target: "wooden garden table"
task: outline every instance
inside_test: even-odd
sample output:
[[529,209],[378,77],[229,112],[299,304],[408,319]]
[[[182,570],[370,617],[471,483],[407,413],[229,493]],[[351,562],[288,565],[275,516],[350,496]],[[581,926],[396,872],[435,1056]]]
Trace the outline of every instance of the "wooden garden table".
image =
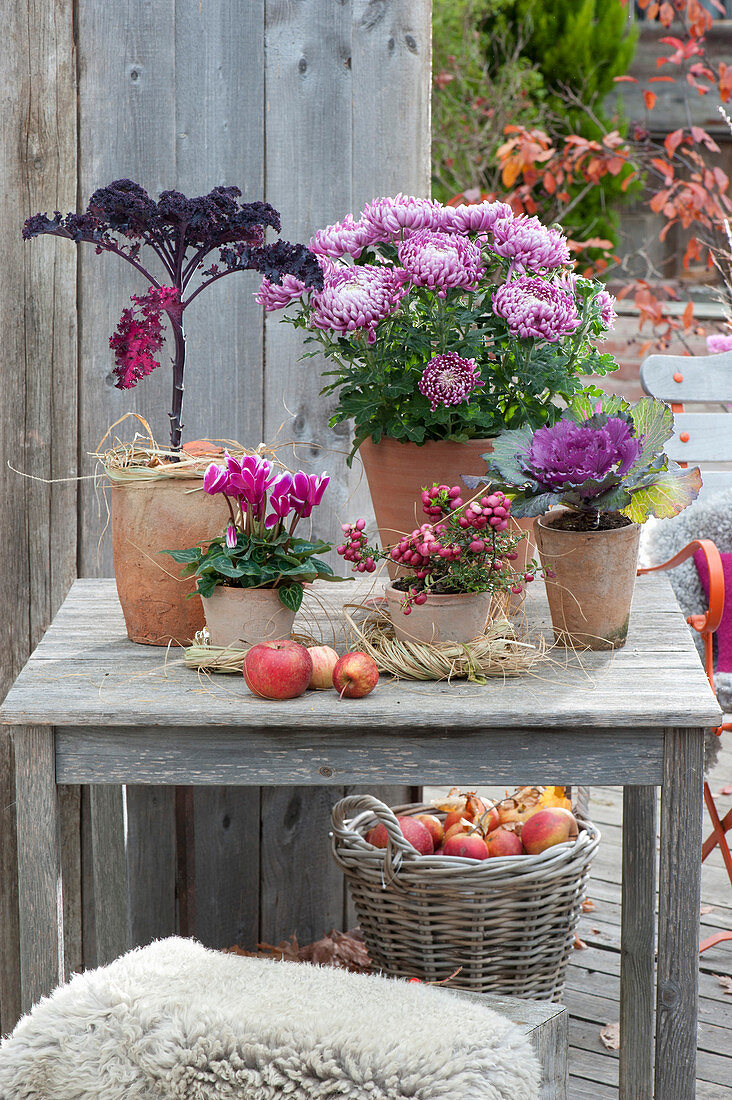
[[[0,721],[14,726],[16,776],[22,996],[25,1008],[63,979],[58,784],[372,784],[459,785],[546,783],[624,786],[623,823],[620,1095],[627,1097],[691,1100],[695,1093],[697,982],[704,729],[719,723],[721,715],[666,577],[648,576],[638,580],[628,645],[618,652],[575,655],[556,651],[530,674],[486,684],[383,683],[366,699],[340,702],[335,693],[317,692],[286,702],[261,701],[248,692],[242,680],[226,676],[203,679],[181,664],[180,652],[137,646],[126,639],[113,581],[78,580],[0,709]],[[524,606],[531,629],[546,629],[546,609],[541,584],[534,585]],[[341,603],[365,594],[367,581],[324,588],[336,617]],[[660,822],[660,901],[657,925],[655,915],[656,789],[662,787]],[[654,954],[657,929],[658,955],[654,1015]]]

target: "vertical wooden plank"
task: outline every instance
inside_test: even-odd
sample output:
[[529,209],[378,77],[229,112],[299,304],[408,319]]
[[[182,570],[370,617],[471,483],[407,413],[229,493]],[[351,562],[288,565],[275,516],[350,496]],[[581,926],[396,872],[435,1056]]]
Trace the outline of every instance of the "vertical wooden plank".
[[94,872],[91,818],[91,787],[87,785],[81,788],[81,889],[82,961],[84,969],[94,969],[97,965],[96,940],[96,925],[94,899]]
[[[351,208],[352,144],[351,115],[351,6],[327,0],[265,0],[266,199],[281,212],[285,239],[307,242],[317,228],[344,216]],[[343,885],[325,844],[331,804],[341,796],[342,788],[318,789],[262,789],[260,937],[273,943],[295,932],[302,943],[343,924]],[[327,470],[332,478],[326,497],[314,516],[313,530],[327,538],[349,509],[350,489],[344,459],[350,445],[350,430],[330,430],[327,422],[333,402],[320,398],[322,359],[301,360],[302,334],[280,323],[276,314],[265,318],[264,441],[303,441],[298,447],[282,447],[282,461],[311,473]]]
[[55,774],[54,733],[52,727],[14,727],[15,779],[17,798],[18,875],[20,932],[21,1009],[26,1012],[40,998],[64,980],[63,919],[60,819]]
[[[3,262],[0,269],[0,324],[3,334],[3,364],[6,380],[0,410],[0,512],[6,545],[13,547],[13,567],[0,572],[0,635],[3,639],[3,661],[0,670],[0,695],[2,699],[66,592],[76,569],[76,484],[72,481],[52,486],[18,476],[7,464],[41,478],[73,477],[76,471],[76,402],[75,255],[51,239],[23,243],[20,232],[25,218],[38,211],[71,208],[75,197],[76,130],[75,83],[71,0],[29,0],[4,6],[0,47],[0,189],[0,236],[3,242]],[[20,1010],[20,984],[14,808],[14,763],[8,730],[2,731],[0,753],[0,1016],[3,1032],[13,1027]]]
[[130,942],[131,946],[144,945],[155,939],[175,934],[177,929],[175,886],[175,843],[174,788],[170,786],[143,787],[139,786],[126,786],[127,833],[127,861],[129,894]]
[[[259,201],[264,196],[264,0],[250,0],[243,5],[235,0],[207,0],[205,6],[178,0],[176,7],[175,42],[176,100],[176,186],[186,194],[200,195],[219,185],[236,185],[242,190],[242,201]],[[253,296],[261,279],[255,272],[230,275],[205,291],[186,314],[187,345],[185,439],[204,437],[234,439],[248,446],[257,446],[262,440],[263,315]],[[214,253],[206,266],[218,258]]]
[[[125,5],[103,4],[95,0],[81,0],[77,7],[79,67],[79,200],[83,208],[95,189],[123,176],[141,183],[155,199],[161,190],[176,188],[176,127],[175,0],[130,0]],[[157,439],[167,442],[171,379],[168,348],[160,352],[161,367],[130,392],[115,389],[109,340],[132,293],[143,293],[147,283],[128,265],[112,255],[97,256],[90,247],[79,248],[79,449],[82,474],[94,473],[95,463],[88,457],[110,425],[127,411],[136,410],[147,418]],[[146,788],[132,798],[131,844],[139,846],[130,853],[131,890],[136,899],[144,899],[144,909],[133,920],[134,929],[144,933],[148,911],[159,913],[170,903],[164,896],[170,881],[169,871],[159,872],[163,864],[174,869],[175,853],[168,830],[158,837],[151,831],[160,816],[153,792]],[[82,482],[79,541],[80,572],[86,576],[108,576],[113,574],[110,534],[100,540],[107,520],[107,506],[103,490],[87,480]],[[98,862],[118,885],[127,875],[124,845],[114,831],[122,826],[119,811],[104,825],[100,821],[102,806],[118,811],[122,798],[119,788],[114,796],[110,790],[97,800],[95,816],[102,834],[108,836],[120,865],[111,870],[107,861]],[[122,915],[114,913],[112,930],[99,929],[98,962],[102,963],[124,938],[121,926],[113,925]],[[130,438],[137,426],[122,425],[118,431],[122,438]],[[162,275],[162,267],[153,267],[153,274]],[[154,265],[155,257],[140,257]]]
[[[243,6],[235,0],[207,0],[206,6],[178,2],[176,10],[176,139],[177,185],[185,194],[201,194],[220,184],[239,186],[244,202],[264,198],[264,0],[251,0]],[[187,315],[186,438],[228,438],[253,447],[263,440],[263,313],[252,297],[261,279],[254,273],[239,273],[220,281],[204,293]],[[258,788],[232,787],[194,789],[196,936],[210,947],[256,944],[259,937],[259,831],[260,797]]]
[[83,968],[81,844],[81,787],[64,785],[58,788],[60,818],[63,895],[64,958],[67,977]]
[[105,965],[126,951],[130,945],[123,796],[125,789],[118,786],[92,785],[91,790],[91,821],[97,965]]
[[701,885],[701,847],[702,843],[704,730],[671,728],[665,731],[664,758],[664,779],[661,796],[661,842],[659,872],[659,912],[656,1034],[654,1095],[657,1099],[692,1100],[695,1094],[697,1040],[699,916]]
[[657,792],[653,786],[623,788],[621,949],[620,1022],[621,1047],[619,1072],[620,1095],[631,1099],[652,1096],[654,1037],[654,977],[656,879]]
[[[124,5],[100,3],[96,0],[80,0],[77,13],[79,68],[79,200],[83,209],[94,190],[118,178],[129,177],[144,186],[153,196],[176,185],[175,98],[175,0],[130,0]],[[146,417],[158,439],[167,440],[171,376],[168,350],[161,351],[160,367],[131,392],[114,388],[113,358],[108,341],[132,293],[144,293],[147,284],[127,263],[112,255],[97,256],[92,247],[79,246],[79,454],[82,474],[94,473],[95,463],[88,457],[110,425],[125,412],[136,409]],[[92,482],[82,482],[79,542],[81,575],[112,576],[111,539],[108,535],[98,547],[107,514],[103,498]],[[126,439],[133,433],[118,429]]]
[[195,937],[206,946],[219,948],[237,945],[252,948],[260,941],[259,922],[260,890],[260,787],[195,787],[194,792],[195,818],[196,910]]
[[261,854],[260,937],[265,942],[278,943],[295,933],[301,944],[312,942],[334,928],[342,929],[344,925],[343,876],[330,854],[328,839],[331,806],[343,796],[344,787],[262,787],[262,831]]

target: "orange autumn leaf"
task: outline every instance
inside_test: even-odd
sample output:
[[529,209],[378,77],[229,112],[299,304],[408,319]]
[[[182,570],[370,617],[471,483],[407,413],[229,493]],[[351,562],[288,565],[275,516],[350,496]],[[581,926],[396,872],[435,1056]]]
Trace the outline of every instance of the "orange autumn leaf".
[[682,315],[682,322],[685,331],[688,331],[692,324],[694,316],[694,305],[692,301],[689,301],[686,306]]
[[644,101],[645,105],[648,110],[652,110],[656,102],[657,98],[656,94],[649,90],[645,90],[643,94]]

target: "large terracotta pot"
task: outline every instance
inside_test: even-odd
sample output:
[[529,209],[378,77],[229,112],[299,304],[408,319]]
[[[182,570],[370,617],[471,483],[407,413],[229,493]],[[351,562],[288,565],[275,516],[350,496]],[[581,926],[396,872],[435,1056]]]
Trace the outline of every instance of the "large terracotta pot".
[[425,604],[413,605],[408,616],[404,614],[401,604],[404,593],[387,584],[385,592],[389,613],[397,640],[418,642],[435,645],[452,642],[462,644],[469,642],[483,633],[487,623],[498,609],[491,592],[444,595],[428,595]]
[[[359,448],[368,483],[382,546],[388,544],[425,521],[420,499],[421,489],[435,482],[465,488],[464,500],[471,495],[461,479],[462,474],[484,475],[487,469],[480,455],[492,451],[492,440],[476,439],[461,443],[450,441],[431,441],[421,445],[383,438],[377,445],[368,437]],[[529,535],[520,545],[520,556],[517,566],[524,565],[534,555],[533,535],[534,519],[511,521],[514,526]],[[390,576],[396,577],[398,570],[389,565]]]
[[276,590],[264,588],[242,588],[219,585],[215,589],[211,597],[201,599],[212,646],[245,649],[262,642],[289,638],[296,613],[283,605]]
[[640,525],[631,523],[617,529],[586,532],[560,530],[554,524],[563,511],[558,511],[539,518],[535,528],[535,536],[542,563],[556,574],[545,582],[556,642],[564,647],[597,650],[619,648],[625,645],[637,565]]
[[181,565],[160,551],[186,549],[222,534],[229,514],[223,496],[211,496],[203,492],[201,476],[183,477],[142,478],[113,482],[111,492],[112,532],[116,584],[129,638],[134,642],[153,645],[187,645],[204,625],[204,615],[200,597],[185,598],[197,588],[192,578],[180,578]]

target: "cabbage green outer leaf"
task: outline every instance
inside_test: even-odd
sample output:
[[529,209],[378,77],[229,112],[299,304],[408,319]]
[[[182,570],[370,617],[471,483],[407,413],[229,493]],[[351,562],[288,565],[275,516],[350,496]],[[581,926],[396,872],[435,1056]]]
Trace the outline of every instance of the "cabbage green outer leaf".
[[659,519],[672,518],[696,499],[703,483],[698,466],[691,469],[682,469],[675,463],[671,463],[670,468],[657,476],[650,485],[632,491],[630,504],[621,511],[635,523],[643,523],[652,515]]

